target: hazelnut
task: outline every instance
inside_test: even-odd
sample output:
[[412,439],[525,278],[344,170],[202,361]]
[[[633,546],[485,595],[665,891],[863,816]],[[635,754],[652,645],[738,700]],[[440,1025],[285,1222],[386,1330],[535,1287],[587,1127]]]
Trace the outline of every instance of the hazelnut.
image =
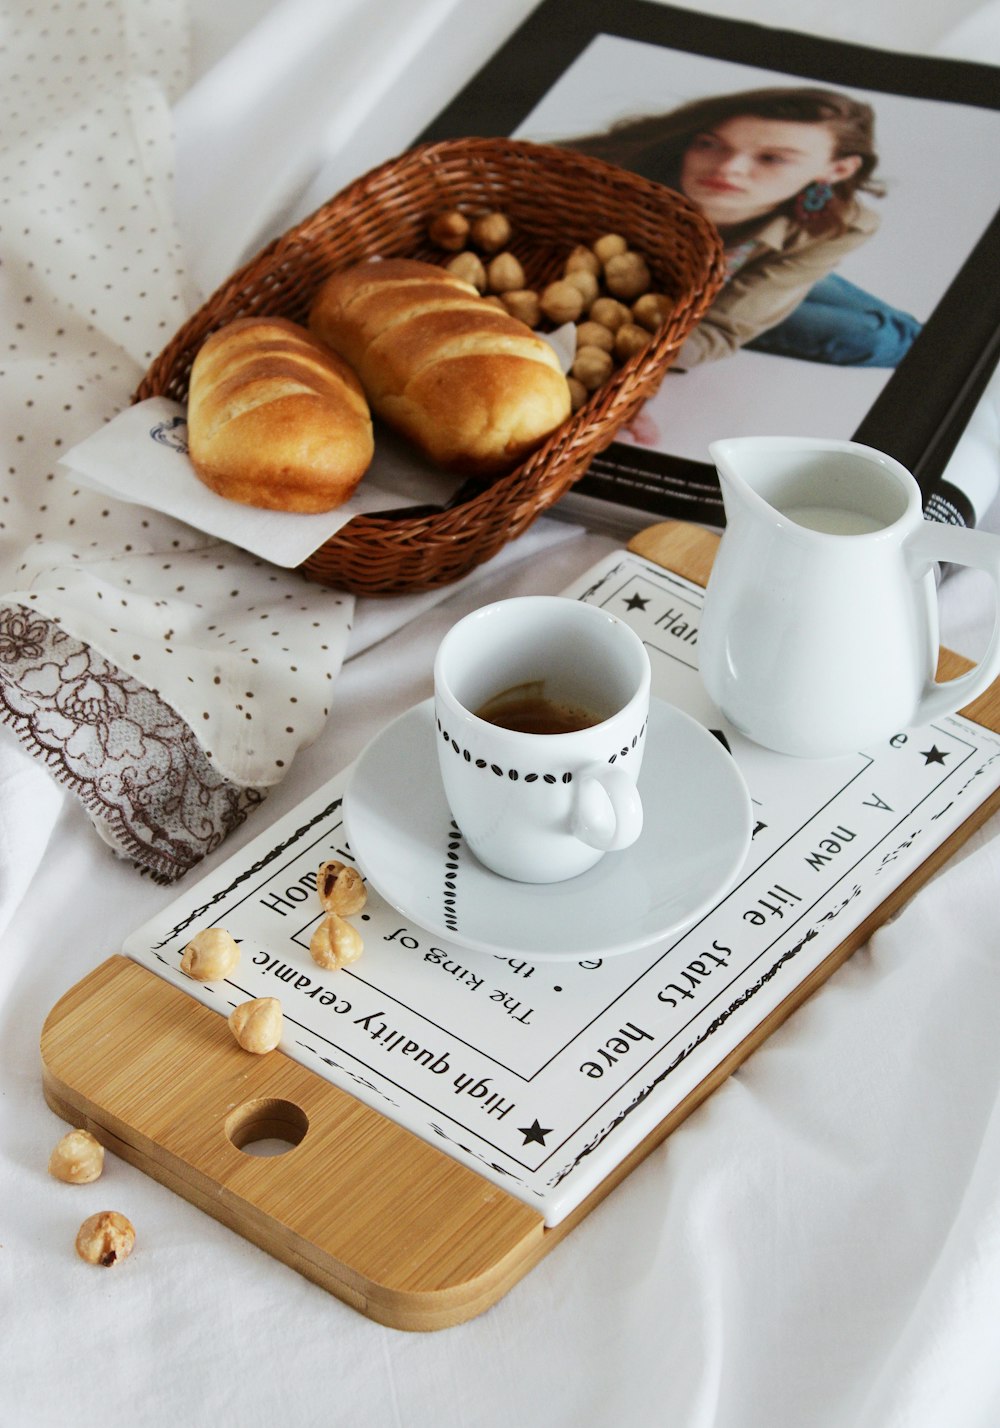
[[600,323],[614,332],[626,322],[631,321],[631,313],[629,307],[625,304],[612,297],[601,296],[592,304],[589,315],[592,320]]
[[337,914],[331,913],[326,916],[313,933],[310,943],[310,953],[316,964],[328,970],[337,970],[358,960],[363,951],[363,941],[357,930]]
[[592,248],[601,263],[605,265],[611,257],[626,253],[628,245],[624,237],[616,234],[608,234],[600,237],[593,243]]
[[589,391],[594,391],[606,381],[613,371],[613,360],[609,353],[596,346],[583,346],[578,348],[570,373]]
[[429,225],[428,236],[435,245],[447,251],[456,252],[465,247],[471,225],[464,215],[454,208],[438,214]]
[[277,1048],[281,1038],[283,1022],[283,1015],[280,1001],[272,997],[263,997],[250,1000],[235,1007],[228,1018],[228,1024],[237,1042],[244,1050],[256,1054],[265,1054]]
[[567,377],[571,400],[571,411],[576,412],[588,399],[590,394],[586,387],[576,378],[571,375]]
[[542,292],[540,300],[541,311],[553,322],[558,324],[575,321],[581,316],[584,306],[583,295],[577,287],[566,278],[549,283]]
[[491,294],[483,297],[482,301],[484,305],[489,306],[505,314],[509,315],[502,296],[497,294]]
[[76,1237],[76,1250],[79,1256],[88,1263],[111,1267],[131,1254],[135,1241],[135,1232],[133,1226],[125,1216],[113,1211],[103,1211],[90,1216],[81,1225]]
[[483,293],[487,285],[487,279],[486,270],[480,258],[473,252],[466,250],[455,255],[445,265],[446,270],[477,289],[478,293]]
[[651,336],[648,330],[633,323],[626,323],[615,334],[614,355],[621,362],[626,361],[649,344]]
[[525,286],[525,276],[523,268],[517,258],[509,252],[503,252],[494,257],[487,266],[487,287],[492,292],[498,294],[513,290],[522,290]]
[[632,307],[632,315],[636,323],[652,332],[668,321],[675,309],[675,304],[663,293],[647,292],[636,299]]
[[613,352],[614,342],[614,334],[612,330],[598,322],[591,320],[579,323],[577,330],[577,346],[595,346],[609,352]]
[[485,253],[499,253],[510,241],[512,234],[512,226],[506,215],[498,211],[490,211],[474,219],[471,226],[471,239],[475,246]]
[[516,289],[502,293],[502,302],[504,307],[512,316],[525,323],[532,328],[537,327],[541,319],[541,308],[538,294],[530,289]]
[[361,911],[367,903],[367,888],[357,869],[335,859],[322,863],[317,872],[317,891],[325,911],[343,916],[351,916]]
[[601,271],[601,260],[593,250],[583,245],[578,245],[572,249],[565,262],[564,269],[564,276],[568,276],[572,273],[583,271],[588,272],[598,277]]
[[584,310],[588,309],[600,293],[600,289],[598,279],[593,273],[580,269],[567,274],[564,281],[573,284],[580,291],[584,301]]
[[233,938],[224,928],[214,927],[201,931],[188,943],[183,952],[180,965],[182,970],[197,981],[212,981],[224,979],[236,968],[240,957],[240,948]]
[[88,1184],[100,1177],[104,1164],[104,1147],[91,1133],[83,1129],[75,1129],[65,1134],[58,1142],[51,1153],[48,1164],[48,1172],[56,1179],[69,1184]]
[[637,253],[629,251],[610,257],[604,267],[604,281],[608,291],[614,296],[630,302],[648,290],[651,283],[651,275],[645,260]]

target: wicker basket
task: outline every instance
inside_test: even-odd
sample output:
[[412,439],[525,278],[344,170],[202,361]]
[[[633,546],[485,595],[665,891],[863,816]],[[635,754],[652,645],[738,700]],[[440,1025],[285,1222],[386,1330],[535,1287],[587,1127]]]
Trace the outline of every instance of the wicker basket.
[[427,241],[429,219],[443,208],[458,207],[470,213],[499,208],[510,217],[516,234],[510,246],[525,268],[528,285],[538,288],[560,274],[565,256],[574,244],[591,242],[603,232],[619,232],[647,259],[657,288],[678,299],[673,316],[642,352],[627,362],[523,464],[486,484],[469,482],[446,508],[355,516],[303,564],[304,573],[319,582],[362,594],[427,590],[453,582],[496,553],[564,493],[657,389],[683,340],[704,313],[723,280],[721,245],[714,228],[679,194],[599,160],[556,147],[506,139],[463,139],[419,146],[369,172],[242,267],[185,324],[149,369],[133,400],[162,395],[185,402],[192,360],[207,334],[237,317],[252,314],[280,315],[305,323],[315,289],[335,270],[378,255],[443,260]]

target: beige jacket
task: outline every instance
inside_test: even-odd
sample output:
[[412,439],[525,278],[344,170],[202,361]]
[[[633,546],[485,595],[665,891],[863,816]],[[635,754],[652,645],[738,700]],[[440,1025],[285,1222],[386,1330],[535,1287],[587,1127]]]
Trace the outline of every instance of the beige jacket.
[[682,345],[675,364],[678,371],[731,355],[748,341],[782,321],[798,306],[813,285],[837,266],[842,257],[865,242],[878,230],[878,215],[855,203],[843,232],[835,236],[813,236],[793,219],[781,214],[764,220],[759,230],[751,235],[751,251],[720,291],[705,318]]

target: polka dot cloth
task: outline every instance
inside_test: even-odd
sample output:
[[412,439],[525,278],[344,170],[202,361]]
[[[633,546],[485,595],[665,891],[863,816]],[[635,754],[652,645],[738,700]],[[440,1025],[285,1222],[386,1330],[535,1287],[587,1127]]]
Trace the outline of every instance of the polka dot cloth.
[[157,513],[78,488],[56,466],[62,454],[125,407],[148,364],[194,307],[172,212],[170,104],[186,86],[185,9],[167,0],[49,0],[19,5],[6,23],[0,62],[0,235],[2,302],[7,319],[0,357],[0,430],[5,475],[0,492],[0,715],[30,751],[79,796],[107,841],[160,878],[176,877],[218,842],[286,771],[299,748],[316,737],[327,715],[333,679],[343,662],[354,598],[307,582]]

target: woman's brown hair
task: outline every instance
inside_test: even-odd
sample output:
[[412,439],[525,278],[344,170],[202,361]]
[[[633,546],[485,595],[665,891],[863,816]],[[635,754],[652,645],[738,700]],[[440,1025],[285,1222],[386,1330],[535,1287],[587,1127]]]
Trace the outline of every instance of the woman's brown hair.
[[853,175],[835,184],[833,199],[811,219],[811,227],[839,228],[857,190],[881,195],[882,186],[872,178],[879,159],[874,147],[874,112],[870,106],[836,91],[807,87],[785,87],[744,91],[696,99],[664,113],[621,120],[603,132],[564,141],[565,146],[608,160],[674,188],[678,186],[682,157],[691,140],[727,121],[742,116],[824,125],[832,134],[835,159],[856,156],[860,161]]

